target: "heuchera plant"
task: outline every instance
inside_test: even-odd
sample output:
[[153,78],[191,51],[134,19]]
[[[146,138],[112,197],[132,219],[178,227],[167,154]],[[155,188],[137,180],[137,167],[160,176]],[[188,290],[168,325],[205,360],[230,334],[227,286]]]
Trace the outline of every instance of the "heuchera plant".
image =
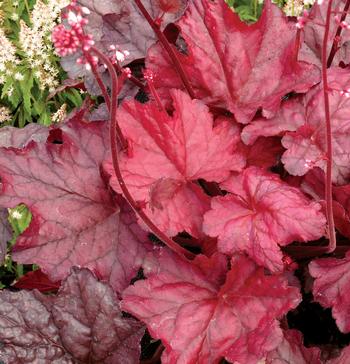
[[[95,110],[89,98],[62,123],[50,127],[29,125],[22,129],[5,127],[0,130],[1,222],[0,259],[4,257],[10,233],[5,210],[24,203],[32,213],[31,224],[17,240],[12,252],[13,259],[22,264],[37,264],[42,269],[25,275],[15,286],[19,291],[0,291],[0,360],[5,363],[86,363],[131,364],[139,362],[142,337],[158,340],[153,356],[141,363],[216,364],[224,361],[242,364],[271,363],[309,364],[350,362],[350,346],[332,356],[327,348],[305,347],[301,333],[288,326],[286,314],[297,307],[312,285],[313,299],[331,310],[340,332],[349,334],[350,240],[350,84],[347,13],[350,0],[325,0],[297,19],[287,18],[277,6],[266,0],[260,19],[251,26],[242,22],[223,0],[156,0],[114,1],[83,0],[72,2],[62,13],[62,23],[53,30],[52,39],[65,67],[77,77],[83,77],[90,91],[103,96],[104,102]],[[294,275],[300,263],[305,269],[301,281]]]

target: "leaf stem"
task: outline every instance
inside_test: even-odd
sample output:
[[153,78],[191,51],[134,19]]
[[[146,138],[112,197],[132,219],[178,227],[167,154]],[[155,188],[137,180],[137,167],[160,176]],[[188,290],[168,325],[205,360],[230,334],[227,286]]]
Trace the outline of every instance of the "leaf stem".
[[176,53],[159,27],[154,21],[140,0],[135,0],[135,2],[142,14],[150,25],[157,36],[160,42],[164,48],[167,52],[172,62],[184,85],[188,93],[193,100],[195,98],[195,94],[187,76],[176,54]]
[[336,247],[336,238],[334,222],[333,209],[332,182],[332,134],[330,114],[328,81],[327,74],[327,45],[329,34],[331,12],[333,0],[329,0],[328,4],[322,50],[322,76],[323,86],[324,104],[326,128],[326,153],[327,157],[326,170],[325,193],[326,205],[326,213],[328,225],[328,232],[329,240],[328,251],[329,253],[334,251]]
[[[112,64],[107,56],[106,56],[102,53],[96,48],[95,47],[91,47],[90,51],[96,54],[96,56],[105,63],[107,67],[111,77],[112,88],[113,90],[113,78],[115,75],[116,81],[115,86],[117,87],[118,83],[117,79],[117,75]],[[117,135],[123,150],[127,149],[127,143],[124,137],[118,124],[116,124],[115,129],[116,135]],[[112,99],[110,107],[110,114],[112,114],[113,110],[113,102],[115,105],[115,111],[116,113],[118,99],[114,100],[113,99],[113,92],[111,96]],[[113,71],[113,73],[111,72],[110,67],[112,67]],[[103,87],[105,87],[104,84]],[[116,89],[115,92],[116,94]]]
[[110,74],[111,80],[111,99],[110,122],[110,139],[112,160],[114,169],[118,182],[123,193],[124,197],[132,208],[154,235],[155,235],[166,245],[173,251],[190,259],[194,259],[195,255],[180,246],[160,230],[149,218],[135,200],[134,200],[129,191],[122,176],[119,164],[118,157],[117,134],[120,133],[122,140],[126,143],[117,122],[118,92],[118,79],[116,71],[113,65],[110,61],[108,57],[92,46],[91,51],[97,55],[106,65]]
[[296,63],[298,59],[299,50],[300,48],[301,34],[301,29],[297,29],[296,38],[295,36],[294,51],[294,59]]
[[332,46],[327,62],[327,67],[328,69],[331,65],[333,61],[335,55],[338,50],[338,47],[341,33],[343,28],[340,24],[344,21],[345,21],[346,16],[350,6],[350,0],[347,0],[345,5],[341,16],[340,23],[338,26],[333,42]]

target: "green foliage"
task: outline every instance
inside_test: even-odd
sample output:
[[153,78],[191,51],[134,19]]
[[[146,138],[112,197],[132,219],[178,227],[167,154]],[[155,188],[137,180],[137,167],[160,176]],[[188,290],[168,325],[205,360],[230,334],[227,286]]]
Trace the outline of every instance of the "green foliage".
[[[67,89],[51,98],[49,96],[62,82],[67,77],[59,64],[59,59],[53,49],[50,38],[50,29],[58,20],[49,18],[47,26],[42,24],[45,20],[44,15],[38,20],[39,11],[35,9],[36,0],[5,0],[0,2],[0,30],[2,34],[2,39],[0,33],[0,53],[7,54],[13,54],[9,61],[1,67],[1,55],[0,59],[0,107],[6,107],[12,117],[0,119],[3,125],[11,125],[21,127],[30,122],[36,122],[46,125],[53,123],[53,116],[64,104],[67,112],[76,107],[80,106],[84,96],[74,89]],[[55,2],[52,0],[48,0],[41,2],[37,1],[44,6]],[[33,39],[32,44],[29,42]]]
[[25,265],[15,263],[11,258],[10,251],[11,247],[15,244],[17,238],[29,225],[31,221],[32,216],[29,210],[26,206],[22,204],[13,209],[9,209],[9,215],[8,219],[13,231],[13,236],[10,242],[9,241],[8,252],[9,252],[6,256],[5,261],[2,267],[0,267],[0,289],[6,287],[10,284],[15,280],[19,278],[28,271],[35,270],[37,267],[34,265],[23,266]]
[[228,5],[233,8],[236,13],[237,11],[237,13],[241,19],[242,20],[246,22],[256,22],[258,19],[261,13],[262,7],[262,1],[256,0],[225,0]]
[[[66,74],[59,65],[59,58],[54,52],[50,39],[50,32],[43,30],[44,26],[33,23],[33,12],[37,0],[5,0],[0,2],[0,120],[1,126],[10,125],[22,127],[31,122],[37,122],[44,125],[49,125],[54,121],[53,116],[58,110],[62,110],[62,106],[68,112],[72,109],[81,105],[84,97],[77,89],[68,88],[52,96],[50,95],[62,82],[66,78]],[[0,288],[7,287],[28,271],[38,269],[35,265],[25,265],[17,264],[12,260],[10,251],[18,236],[29,226],[31,219],[31,214],[25,205],[20,205],[13,209],[9,209],[9,221],[13,231],[13,236],[8,245],[8,253],[3,264],[0,268]],[[38,54],[31,55],[21,41],[21,32],[28,35],[42,33],[41,44],[34,43],[34,48],[37,44]],[[63,0],[44,0],[41,4],[56,3]],[[51,23],[48,28],[57,21],[48,19]],[[7,56],[12,53],[12,58]],[[42,16],[42,22],[46,17]],[[39,59],[42,53],[43,58]]]

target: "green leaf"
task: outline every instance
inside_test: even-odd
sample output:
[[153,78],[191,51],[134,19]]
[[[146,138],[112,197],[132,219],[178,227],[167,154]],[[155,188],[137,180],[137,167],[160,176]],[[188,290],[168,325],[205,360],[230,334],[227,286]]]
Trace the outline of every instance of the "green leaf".
[[32,216],[30,210],[23,204],[22,204],[12,209],[9,209],[9,215],[8,219],[14,232],[14,241],[29,225],[31,221]]
[[30,72],[26,72],[24,76],[24,79],[19,82],[20,89],[22,93],[23,100],[23,104],[25,111],[27,111],[30,115],[31,113],[31,90],[33,86],[33,78],[31,73]]

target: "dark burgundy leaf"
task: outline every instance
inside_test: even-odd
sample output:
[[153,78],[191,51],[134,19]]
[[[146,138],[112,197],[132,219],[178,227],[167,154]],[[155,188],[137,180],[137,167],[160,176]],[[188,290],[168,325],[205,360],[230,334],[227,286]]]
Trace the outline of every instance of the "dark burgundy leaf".
[[97,281],[90,271],[86,269],[74,269],[72,273],[63,284],[56,296],[45,296],[36,291],[28,291],[12,292],[4,290],[0,292],[0,340],[1,344],[0,359],[9,364],[39,363],[70,364],[86,363],[95,364],[138,364],[140,349],[139,343],[144,331],[141,324],[132,319],[122,317],[117,298],[111,287],[106,284]]
[[45,273],[42,272],[40,268],[34,271],[30,271],[18,279],[18,281],[14,284],[14,288],[31,290],[36,289],[41,292],[45,292],[56,291],[60,286],[62,282],[52,282]]

